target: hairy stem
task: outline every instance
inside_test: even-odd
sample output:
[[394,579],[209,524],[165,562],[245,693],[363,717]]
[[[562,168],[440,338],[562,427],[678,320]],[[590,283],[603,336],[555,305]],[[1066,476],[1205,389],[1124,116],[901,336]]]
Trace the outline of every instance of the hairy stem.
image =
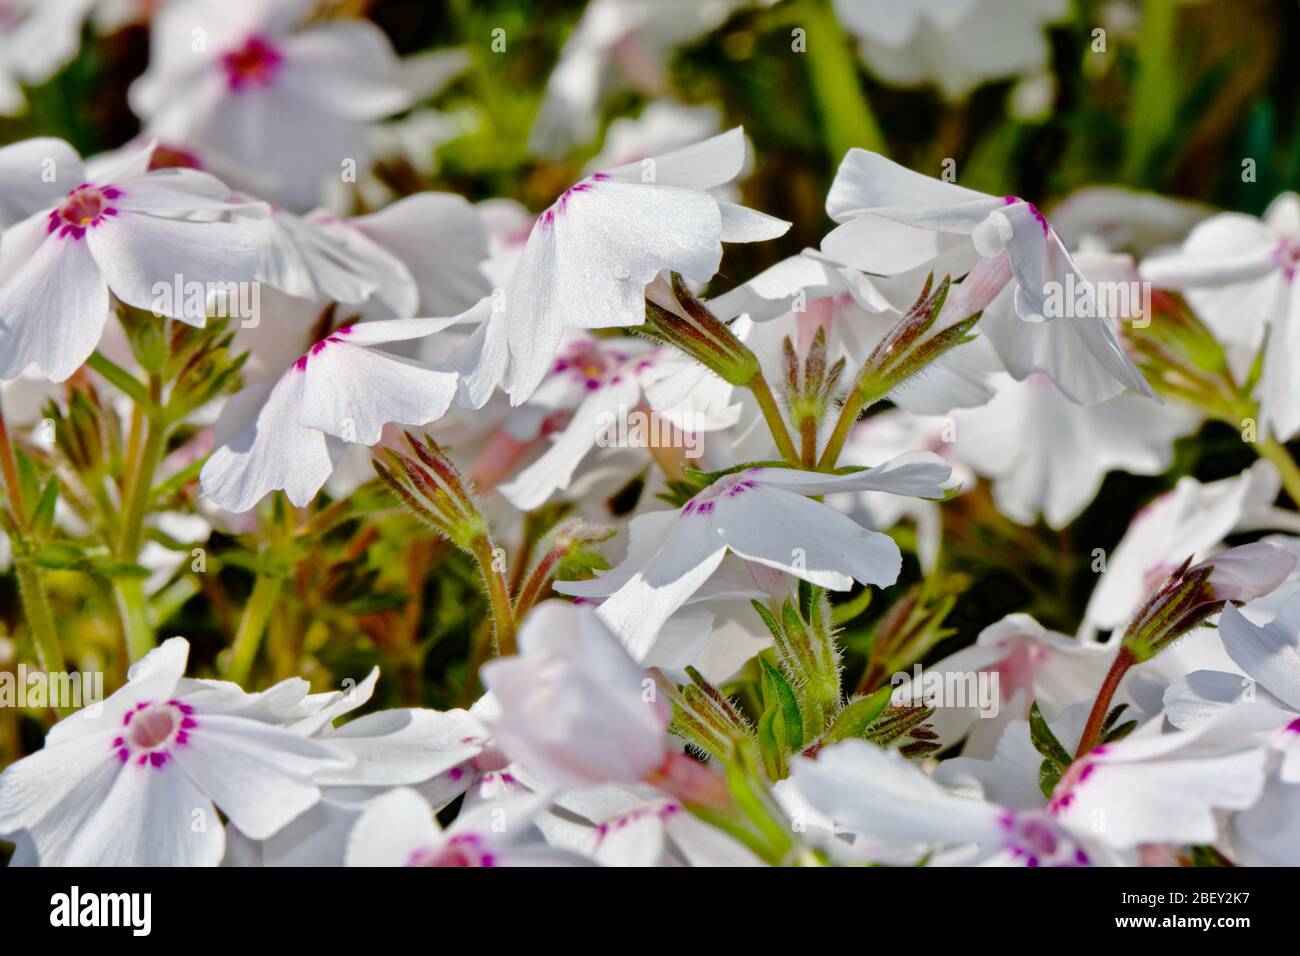
[[492,616],[494,637],[498,655],[505,656],[517,653],[515,638],[515,620],[512,607],[512,603],[504,574],[494,567],[495,560],[490,541],[485,535],[481,535],[472,542],[470,550],[477,562],[484,581]]
[[844,446],[861,412],[874,402],[883,396],[878,390],[869,388],[859,383],[847,398],[817,465],[819,471],[829,471],[835,468]]
[[1129,669],[1138,661],[1129,648],[1121,647],[1116,658],[1106,676],[1095,700],[1075,755],[1076,760],[1084,756],[1095,748],[1100,741],[1102,726],[1111,708],[1112,700],[1120,682]]
[[790,433],[769,385],[762,373],[757,371],[747,386],[755,398],[766,421],[781,457],[792,466],[798,467],[800,463],[800,456],[793,443]]

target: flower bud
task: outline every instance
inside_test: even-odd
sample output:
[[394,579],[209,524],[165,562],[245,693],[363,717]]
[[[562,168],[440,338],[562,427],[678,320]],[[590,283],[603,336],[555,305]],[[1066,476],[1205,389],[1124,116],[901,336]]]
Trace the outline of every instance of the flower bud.
[[740,387],[748,385],[760,371],[758,359],[744,344],[728,325],[717,318],[690,290],[681,276],[673,272],[671,288],[660,278],[656,278],[646,289],[646,323],[640,329],[646,334],[676,347],[699,361],[728,383]]
[[1195,565],[1189,557],[1150,597],[1126,629],[1121,646],[1129,651],[1138,663],[1148,660],[1186,633],[1220,611],[1229,602],[1240,604],[1270,593],[1288,577],[1296,566],[1296,556],[1285,548],[1263,541],[1229,549]]

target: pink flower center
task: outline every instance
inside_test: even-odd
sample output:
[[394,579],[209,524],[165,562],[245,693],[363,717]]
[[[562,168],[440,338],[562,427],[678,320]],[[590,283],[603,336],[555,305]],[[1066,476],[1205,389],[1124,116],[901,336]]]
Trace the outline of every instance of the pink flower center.
[[567,373],[575,381],[591,391],[598,389],[605,381],[612,369],[627,360],[626,354],[612,350],[604,350],[594,341],[582,341],[573,344],[560,354],[553,366],[553,372],[557,374]]
[[1000,819],[1000,823],[1005,832],[1005,844],[1011,855],[1031,868],[1043,866],[1086,866],[1090,864],[1087,854],[1062,830],[1051,820],[1034,811],[1026,812],[1010,811]]
[[175,700],[162,703],[141,702],[123,715],[123,732],[111,742],[120,763],[134,762],[139,766],[163,767],[170,758],[173,748],[186,746],[189,741],[189,733],[198,726],[193,716],[193,707]]
[[87,228],[96,228],[105,217],[117,216],[118,210],[110,203],[121,196],[121,191],[111,186],[99,187],[86,183],[75,187],[63,202],[49,213],[48,233],[57,233],[61,237],[82,238]]
[[221,63],[225,71],[228,87],[232,90],[241,90],[251,87],[266,87],[282,67],[283,56],[277,48],[262,37],[250,36],[241,48],[222,54]]
[[1283,272],[1285,280],[1290,283],[1295,279],[1297,265],[1300,265],[1300,240],[1282,239],[1278,243],[1273,252],[1273,257]]
[[423,848],[412,853],[406,864],[410,867],[491,867],[495,865],[495,855],[489,851],[481,835],[473,833],[456,835],[439,847]]
[[202,164],[197,155],[191,151],[178,147],[158,143],[155,147],[150,160],[149,167],[151,171],[160,169],[179,168],[202,169]]

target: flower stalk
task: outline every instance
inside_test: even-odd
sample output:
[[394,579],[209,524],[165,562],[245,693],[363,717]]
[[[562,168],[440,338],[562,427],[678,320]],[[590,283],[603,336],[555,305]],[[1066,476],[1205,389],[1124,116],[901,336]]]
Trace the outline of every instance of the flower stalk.
[[457,466],[435,441],[427,435],[422,441],[407,431],[405,440],[414,457],[387,448],[381,449],[387,465],[377,456],[371,459],[376,473],[408,510],[473,558],[478,565],[492,616],[494,642],[500,655],[516,654],[515,635],[517,621],[505,574],[491,540],[487,524]]
[[25,617],[30,630],[40,666],[48,673],[62,671],[65,666],[62,648],[39,571],[31,562],[28,553],[30,543],[27,539],[28,523],[17,464],[2,407],[0,407],[0,468],[8,498],[9,517],[14,539],[14,564]]
[[933,290],[933,275],[929,275],[917,301],[877,345],[866,361],[845,402],[817,466],[822,471],[834,470],[844,446],[861,413],[872,404],[886,396],[889,391],[931,363],[950,349],[970,340],[969,334],[978,322],[982,312],[976,311],[931,335],[948,296],[951,280],[948,276]]

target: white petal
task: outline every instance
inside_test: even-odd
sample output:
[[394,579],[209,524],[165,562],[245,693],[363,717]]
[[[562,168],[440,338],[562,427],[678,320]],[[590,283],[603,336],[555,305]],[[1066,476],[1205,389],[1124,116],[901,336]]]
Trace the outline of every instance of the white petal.
[[61,139],[42,137],[22,141],[0,148],[0,179],[5,185],[0,197],[0,228],[6,228],[42,210],[50,207],[86,178],[81,161],[71,146]]
[[491,286],[481,266],[488,254],[488,233],[481,213],[459,195],[443,193],[420,193],[393,203],[376,213],[353,220],[352,224],[402,261],[418,284],[422,314],[445,315],[457,313],[469,307],[491,291]]
[[615,567],[601,573],[594,579],[582,581],[556,581],[555,591],[573,596],[594,599],[608,597],[635,577],[660,549],[674,528],[679,512],[675,511],[645,512],[632,519],[628,526],[626,558]]
[[322,785],[347,786],[395,786],[421,783],[457,767],[482,752],[482,743],[467,742],[481,738],[487,733],[483,725],[465,710],[442,712],[418,709],[380,711],[357,718],[324,738],[334,749],[354,757],[354,765],[342,770],[328,770],[316,774],[315,780]]
[[358,121],[378,120],[412,106],[413,92],[400,82],[397,57],[385,32],[367,20],[332,20],[284,38],[285,65],[275,81],[309,109],[342,115]]
[[416,792],[406,789],[397,789],[376,798],[367,804],[348,838],[346,856],[347,866],[407,866],[416,852],[441,845],[446,837],[434,818],[432,808]]
[[[855,148],[846,153],[837,172],[827,199],[827,213],[837,222],[844,222],[861,212],[883,209],[936,209],[953,208],[958,218],[947,231],[969,232],[994,208],[1002,204],[1002,200],[912,171],[875,153]],[[967,210],[981,203],[988,208],[977,215]],[[926,228],[941,228],[934,224]]]
[[256,721],[238,717],[196,713],[197,727],[189,733],[188,743],[173,750],[174,761],[241,831],[256,840],[270,836],[317,801],[321,792],[311,780],[313,773],[346,765],[348,759],[326,745]]
[[764,241],[782,236],[790,229],[792,223],[734,203],[719,201],[718,204],[721,215],[721,238],[723,242],[734,243]]
[[141,309],[186,318],[175,302],[170,310],[161,308],[168,300],[159,296],[159,284],[171,289],[180,275],[184,284],[201,283],[206,289],[234,282],[252,282],[257,268],[257,251],[251,235],[242,225],[167,219],[151,215],[124,211],[118,216],[105,219],[97,227],[87,230],[86,241],[110,288],[123,302]]
[[[0,833],[10,833],[22,829],[34,830],[38,842],[60,843],[59,835],[72,833],[92,807],[95,799],[108,791],[120,766],[112,746],[112,729],[105,724],[101,734],[84,735],[62,742],[47,742],[46,747],[9,765],[0,776]],[[41,836],[45,830],[51,834],[47,840]]]
[[1210,218],[1194,227],[1180,250],[1152,257],[1141,262],[1140,272],[1143,278],[1165,288],[1178,289],[1237,284],[1259,278],[1279,269],[1274,253],[1278,240],[1277,233],[1255,217],[1237,213],[1224,213]]
[[[304,374],[292,366],[270,390],[255,419],[228,442],[217,448],[202,469],[200,477],[204,494],[229,512],[248,511],[271,491],[283,489],[294,506],[304,507],[320,489],[344,454],[344,442],[317,430],[300,426]],[[246,403],[223,411],[223,416],[242,417],[247,411]],[[219,418],[216,430],[223,430]]]
[[[901,553],[889,536],[863,528],[831,507],[761,483],[732,499],[719,498],[715,512],[725,544],[738,556],[789,573],[817,585],[836,590],[849,590],[853,580],[880,586],[894,584],[901,569]],[[684,520],[698,519],[699,515],[689,515]]]
[[211,802],[177,765],[170,763],[159,768],[131,764],[122,766],[109,793],[97,804],[79,829],[62,864],[76,866],[214,866],[221,861],[225,845],[224,830]]
[[[91,355],[99,341],[109,310],[108,289],[86,242],[68,237],[49,236],[0,286],[0,381],[15,378],[32,362],[44,376],[54,381],[64,381]],[[11,233],[25,228],[25,224],[12,228]]]
[[1289,601],[1272,622],[1261,627],[1254,626],[1235,606],[1227,605],[1219,619],[1220,634],[1227,652],[1233,661],[1268,691],[1284,702],[1293,710],[1300,711],[1300,598]]
[[372,445],[378,443],[385,423],[420,426],[441,418],[456,395],[457,373],[451,370],[432,367],[403,357],[352,344],[351,330],[364,330],[364,323],[335,333],[308,354],[304,371],[298,424],[357,444]]
[[[641,661],[649,651],[665,621],[687,601],[717,568],[725,554],[726,548],[711,517],[677,514],[658,548],[635,572],[632,577],[600,606],[598,614],[618,636],[633,658]],[[622,571],[621,567],[610,574]]]
[[640,385],[631,374],[626,374],[600,386],[581,402],[567,426],[540,458],[498,489],[514,506],[525,511],[541,506],[555,491],[567,488],[577,467],[603,434],[611,433],[618,420],[627,416],[640,399]]
[[[611,178],[630,183],[649,183],[700,191],[709,190],[735,179],[743,168],[746,152],[743,128],[737,127],[705,140],[648,160],[632,162],[608,171]],[[645,179],[648,170],[652,178]]]
[[950,843],[978,842],[997,838],[1000,808],[980,801],[948,794],[899,754],[859,740],[849,740],[821,749],[815,760],[799,757],[791,761],[791,778],[807,801],[841,825],[895,843],[939,841]]
[[702,281],[712,277],[721,258],[721,215],[715,200],[707,194],[668,186],[633,185],[613,180],[596,181],[582,191],[570,192],[546,212],[533,229],[504,299],[511,360],[507,383],[514,405],[528,397],[546,375],[564,327],[638,326],[644,322],[644,288],[662,269],[672,269]]

